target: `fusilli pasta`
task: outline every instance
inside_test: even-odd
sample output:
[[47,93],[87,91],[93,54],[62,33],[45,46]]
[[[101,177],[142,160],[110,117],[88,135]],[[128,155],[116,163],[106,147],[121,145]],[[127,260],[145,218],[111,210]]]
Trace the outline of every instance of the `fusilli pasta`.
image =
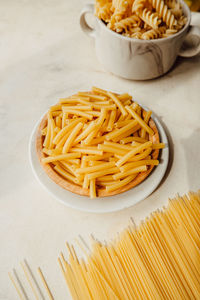
[[174,28],[177,24],[177,21],[172,13],[165,4],[163,0],[149,0],[151,3],[153,7],[156,11],[158,13],[159,17],[163,19],[163,20],[170,29]]
[[100,19],[105,22],[108,27],[112,30],[127,37],[147,40],[150,39],[165,38],[179,31],[187,23],[187,19],[183,12],[180,2],[177,0],[96,0],[95,7],[95,15]]

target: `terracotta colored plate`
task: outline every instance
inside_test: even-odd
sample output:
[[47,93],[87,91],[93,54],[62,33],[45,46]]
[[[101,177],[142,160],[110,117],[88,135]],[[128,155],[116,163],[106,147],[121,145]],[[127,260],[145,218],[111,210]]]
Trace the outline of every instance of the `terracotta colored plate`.
[[[67,190],[77,194],[85,196],[89,196],[89,191],[88,189],[84,189],[80,186],[75,184],[68,181],[59,174],[53,169],[53,165],[49,164],[43,164],[41,160],[43,158],[47,156],[42,152],[44,137],[41,133],[42,129],[46,127],[47,123],[47,119],[46,115],[45,115],[39,125],[37,130],[36,137],[36,150],[40,163],[48,176],[57,184],[61,187]],[[152,171],[154,167],[153,165],[149,166],[148,170],[139,174],[138,175],[134,180],[125,186],[116,190],[111,192],[107,192],[105,188],[98,189],[98,196],[101,197],[111,196],[114,195],[119,194],[128,190],[136,186],[145,180],[147,177]],[[156,126],[153,120],[151,119],[150,118],[149,125],[155,133],[150,139],[153,143],[159,143],[159,134]],[[159,154],[159,150],[153,150],[151,154],[152,158],[153,159],[157,159]]]

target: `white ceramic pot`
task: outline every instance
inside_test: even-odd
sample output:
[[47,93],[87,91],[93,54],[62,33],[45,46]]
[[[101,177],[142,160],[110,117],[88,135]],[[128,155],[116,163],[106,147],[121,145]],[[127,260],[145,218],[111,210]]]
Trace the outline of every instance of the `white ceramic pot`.
[[191,57],[197,55],[200,51],[200,27],[190,25],[191,15],[189,8],[182,0],[180,0],[182,5],[184,14],[187,16],[187,24],[177,33],[166,38],[150,40],[142,40],[126,37],[111,30],[99,19],[95,17],[95,23],[94,28],[91,28],[86,21],[86,13],[94,14],[94,5],[90,4],[86,5],[83,9],[80,16],[80,24],[83,31],[95,39],[96,53],[99,60],[106,70],[114,74],[124,78],[136,80],[143,80],[152,79],[160,76],[167,72],[173,65],[178,55],[185,57]]

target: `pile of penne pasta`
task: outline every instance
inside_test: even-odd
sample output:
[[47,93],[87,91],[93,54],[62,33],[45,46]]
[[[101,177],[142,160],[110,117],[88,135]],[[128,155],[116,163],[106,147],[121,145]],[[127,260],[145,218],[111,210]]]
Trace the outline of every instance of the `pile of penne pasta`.
[[132,97],[127,93],[119,95],[94,87],[91,92],[79,92],[74,95],[60,100],[58,104],[50,108],[47,114],[47,126],[41,130],[44,137],[42,152],[46,155],[42,159],[42,164],[51,164],[55,171],[65,179],[85,189],[90,189],[90,198],[95,198],[99,189],[105,189],[108,193],[119,189],[125,186],[132,181],[142,172],[146,172],[151,164],[154,166],[159,164],[158,159],[152,159],[151,154],[154,149],[160,149],[164,147],[163,143],[152,144],[151,137],[155,133],[148,124],[151,116],[151,111],[145,111],[140,107],[138,103],[132,101]]

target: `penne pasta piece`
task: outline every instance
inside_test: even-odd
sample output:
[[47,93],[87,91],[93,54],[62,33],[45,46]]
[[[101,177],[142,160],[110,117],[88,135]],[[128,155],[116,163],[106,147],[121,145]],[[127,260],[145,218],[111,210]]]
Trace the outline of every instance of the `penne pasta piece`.
[[85,92],[78,92],[78,95],[81,96],[85,96],[90,98],[91,99],[96,100],[100,100],[104,101],[107,100],[107,97],[96,95]]
[[126,177],[126,178],[122,180],[118,183],[116,183],[112,185],[106,186],[106,190],[107,192],[111,192],[120,188],[126,185],[132,181],[137,175],[135,173],[134,175],[130,175]]
[[88,189],[89,188],[89,184],[90,182],[86,173],[84,177],[83,185],[82,185],[84,189]]
[[140,137],[139,137],[129,136],[131,137],[124,138],[120,140],[121,145],[122,144],[126,144],[131,142],[135,142],[144,143],[148,141],[149,140],[144,139]]
[[[149,112],[146,112],[144,119],[144,121],[147,125],[149,121],[152,113],[152,111],[148,111]],[[141,130],[141,136],[140,134],[141,138],[145,138],[146,134],[146,130],[143,128]]]
[[105,140],[105,136],[99,136],[101,137],[94,138],[90,143],[90,145],[96,145],[103,142]]
[[88,111],[92,109],[92,104],[91,106],[89,102],[89,106],[88,104],[86,105],[82,105],[68,106],[63,106],[63,109],[66,111],[71,110],[75,110]]
[[44,140],[43,145],[45,148],[49,148],[50,140],[51,131],[50,118],[50,112],[48,112],[47,117],[47,132]]
[[62,149],[62,148],[65,143],[65,142],[69,136],[70,135],[70,131],[68,131],[60,140],[57,144],[56,147],[56,149]]
[[62,118],[60,116],[56,116],[56,126],[60,128],[61,128],[62,124]]
[[134,148],[134,146],[124,145],[118,143],[106,141],[104,141],[104,145],[108,145],[113,147],[116,148],[123,150],[133,150]]
[[125,108],[121,102],[118,98],[117,96],[110,92],[107,92],[108,95],[114,102],[120,110],[123,116],[126,116],[128,114]]
[[85,138],[94,130],[98,127],[97,126],[95,122],[96,121],[92,121],[82,132],[78,137],[76,137],[75,141],[74,139],[74,144],[77,144],[78,143]]
[[41,131],[43,136],[45,136],[47,133],[47,127],[43,128],[45,129],[41,129],[43,130]]
[[60,113],[62,109],[62,105],[58,104],[58,105],[51,106],[49,110],[52,112],[55,111],[60,111]]
[[62,111],[52,111],[51,114],[52,112],[52,117],[61,116],[62,116]]
[[109,152],[115,154],[113,153],[117,154],[116,153],[120,155],[124,155],[130,150],[119,149],[115,147],[109,145],[99,144],[98,143],[98,148],[99,150],[103,150],[105,152]]
[[131,100],[127,100],[123,102],[123,104],[124,106],[129,105],[133,102]]
[[69,150],[78,134],[82,128],[83,127],[83,123],[78,123],[73,129],[71,132],[64,145],[62,151],[63,154],[69,152]]
[[68,180],[77,184],[78,182],[77,178],[69,173],[64,169],[62,167],[58,165],[57,164],[54,168],[54,170],[55,170],[65,178]]
[[102,161],[95,160],[97,161],[93,160],[95,161],[89,161],[89,165],[90,167],[93,166],[100,165],[104,162],[106,162],[101,160]]
[[90,100],[89,97],[86,97],[82,99],[83,98],[78,98],[78,97],[76,98],[72,98],[60,99],[59,103],[63,105],[63,106],[68,105],[74,103],[72,104],[78,103],[88,105],[92,105],[92,103],[88,100]]
[[163,143],[156,143],[158,144],[154,144],[152,145],[152,149],[161,149],[165,148],[165,144]]
[[94,148],[90,147],[90,148],[88,147],[86,148],[71,148],[71,150],[70,151],[74,153],[75,152],[76,152],[80,154],[82,153],[83,154],[90,154],[103,155],[103,151],[99,150],[95,147]]
[[88,161],[103,160],[110,157],[111,156],[113,155],[109,153],[105,153],[107,154],[99,155],[90,155],[86,156],[85,160],[86,159]]
[[68,125],[67,125],[62,129],[61,130],[54,138],[53,142],[54,144],[58,144],[61,139],[64,135],[75,127],[78,123],[83,121],[85,119],[81,118],[77,118],[79,119],[74,120]]
[[125,126],[130,123],[130,120],[126,120],[128,119],[124,120],[117,120],[119,121],[115,123],[115,128],[120,128],[124,126]]
[[83,141],[83,145],[90,145],[90,144],[95,136],[97,135],[97,133],[101,127],[101,125],[97,125],[96,128],[95,127],[91,133],[90,131],[90,133]]
[[77,167],[75,167],[69,163],[65,161],[59,161],[58,165],[59,165],[63,168],[65,169],[73,175],[76,176],[75,172],[76,168]]
[[62,160],[66,160],[70,159],[77,158],[81,157],[81,154],[79,153],[66,153],[68,154],[63,154],[55,156],[51,156],[43,158],[42,159],[42,163],[49,163],[55,161]]
[[140,129],[140,125],[138,124],[132,128],[131,129],[126,131],[122,134],[112,139],[113,142],[117,142],[124,138],[125,137],[130,136],[130,135],[135,133],[136,131]]
[[[152,150],[152,147],[149,148],[145,150],[141,153],[134,156],[127,161],[131,162],[138,161],[142,160],[147,159]],[[122,159],[123,157],[119,155],[115,154],[115,157],[119,159]]]
[[130,151],[125,155],[120,160],[116,162],[116,166],[119,167],[121,166],[131,158],[136,155],[136,154],[141,152],[143,150],[147,148],[153,149],[149,147],[153,146],[151,141],[148,142],[147,142],[139,146],[134,148],[134,149]]
[[92,173],[88,174],[87,175],[89,179],[90,180],[94,178],[96,178],[106,175],[115,173],[119,172],[119,168],[117,167],[112,167],[114,168],[110,168],[106,170],[97,171]]
[[83,112],[79,110],[71,109],[66,108],[68,107],[63,107],[64,114],[65,113],[71,114],[83,117],[87,119],[92,120],[93,118],[92,114],[85,112]]
[[97,109],[101,110],[103,108],[107,110],[116,110],[116,105],[114,104],[106,105],[98,104],[94,103],[93,105],[92,103],[92,107],[95,109]]
[[55,136],[61,129],[59,127],[55,127],[54,130]]
[[113,181],[113,175],[107,175],[99,177],[98,176],[97,180],[104,181],[104,182],[107,181]]
[[116,110],[112,110],[110,114],[110,115],[107,127],[107,131],[112,131],[116,117]]
[[96,179],[94,178],[90,180],[90,198],[92,199],[96,198]]
[[133,162],[131,162],[127,163],[120,167],[120,171],[123,172],[125,172],[131,169],[139,166],[148,165],[158,165],[159,163],[159,161],[158,160],[154,160],[148,159],[150,160],[141,160]]
[[113,179],[117,180],[128,176],[133,174],[137,174],[141,172],[145,172],[147,170],[147,166],[145,165],[141,166],[140,166],[127,170],[129,171],[123,172],[121,172],[117,174],[113,175]]
[[105,135],[106,140],[114,140],[112,139],[120,136],[124,133],[125,133],[129,130],[133,128],[137,125],[137,121],[133,120],[129,122],[129,124],[119,129],[116,129],[112,132]]
[[105,181],[99,181],[98,178],[96,184],[104,187],[115,184],[115,183],[119,183],[120,181],[121,180],[107,181],[103,182]]
[[154,135],[154,132],[142,119],[131,107],[127,106],[125,107],[127,110],[133,117],[141,126],[143,128],[151,135]]
[[80,159],[68,159],[68,162],[72,164],[79,165],[80,165]]
[[124,102],[128,100],[132,100],[132,96],[127,93],[123,93],[125,94],[120,94],[118,95],[118,99],[124,103]]
[[98,111],[92,110],[94,111],[85,111],[86,113],[94,117],[98,117],[102,114]]
[[50,149],[43,148],[42,151],[44,153],[47,155],[51,156],[55,156],[61,154],[62,154],[62,148]]
[[104,90],[97,87],[94,87],[93,85],[92,89],[92,93],[93,91],[96,95],[96,93],[102,95],[106,98],[107,98],[107,91]]
[[93,166],[89,167],[85,167],[77,169],[76,170],[76,174],[77,174],[88,173],[86,174],[101,170],[104,170],[106,168],[110,168],[115,166],[115,162],[105,162],[100,165]]

